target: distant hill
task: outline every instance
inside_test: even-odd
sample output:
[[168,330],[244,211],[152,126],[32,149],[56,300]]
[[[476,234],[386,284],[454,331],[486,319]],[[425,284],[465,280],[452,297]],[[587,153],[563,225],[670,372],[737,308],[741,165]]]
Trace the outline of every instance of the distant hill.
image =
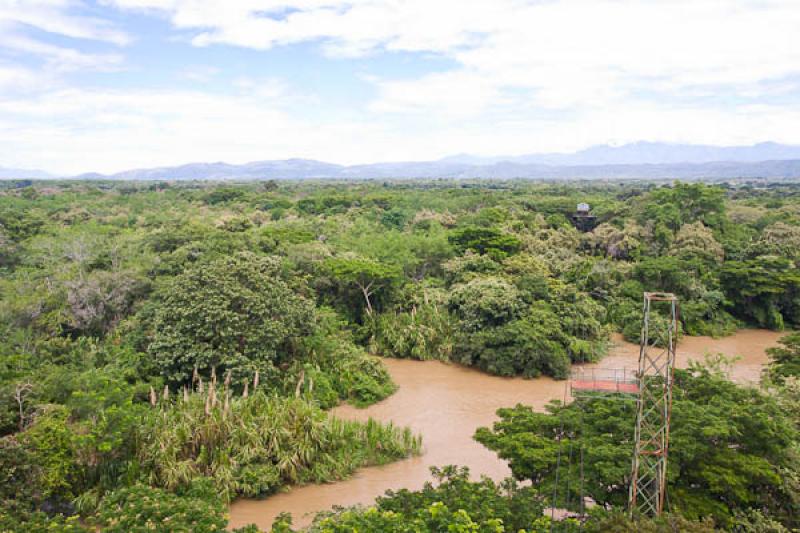
[[[214,180],[237,179],[277,179],[320,178],[337,177],[345,167],[338,165],[303,159],[290,159],[286,160],[264,161],[253,162],[241,165],[235,165],[222,162],[212,163],[194,163],[173,167],[164,167],[145,169],[136,169],[108,175],[102,175],[103,179],[124,180]],[[76,176],[77,179],[96,179],[97,175],[93,173]]]
[[54,177],[50,174],[41,170],[31,169],[23,169],[0,167],[0,179],[46,179]]
[[468,155],[458,155],[445,158],[439,162],[475,165],[489,165],[504,161],[521,164],[533,164],[557,166],[641,165],[691,163],[732,162],[758,162],[780,160],[800,160],[800,146],[789,145],[767,142],[749,146],[719,147],[715,146],[643,142],[639,142],[617,146],[602,145],[592,147],[572,153],[548,153],[511,156],[480,157]]
[[611,179],[632,178],[653,179],[792,178],[800,178],[800,147],[769,142],[748,146],[717,147],[717,146],[639,142],[618,146],[596,146],[572,153],[550,153],[489,157],[461,154],[434,161],[379,163],[346,166],[306,159],[266,160],[237,165],[222,162],[210,163],[192,163],[179,166],[137,169],[107,175],[91,173],[74,177],[80,179],[153,180],[305,179],[316,178],[362,179],[411,178],[462,178]]

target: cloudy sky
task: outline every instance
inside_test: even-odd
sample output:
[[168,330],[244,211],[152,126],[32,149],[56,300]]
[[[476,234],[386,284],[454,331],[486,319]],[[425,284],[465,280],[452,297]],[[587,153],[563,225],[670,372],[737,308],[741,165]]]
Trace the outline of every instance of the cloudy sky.
[[61,174],[221,160],[232,162],[300,157],[344,163],[431,159],[462,152],[489,155],[573,150],[596,144],[643,140],[741,145],[768,140],[800,145],[800,0],[29,0],[0,0],[0,166],[44,169]]

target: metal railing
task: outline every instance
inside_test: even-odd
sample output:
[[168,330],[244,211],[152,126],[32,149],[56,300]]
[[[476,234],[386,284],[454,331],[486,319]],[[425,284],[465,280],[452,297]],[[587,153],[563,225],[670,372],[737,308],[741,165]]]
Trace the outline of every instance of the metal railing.
[[639,390],[639,380],[636,369],[621,368],[573,367],[570,378],[571,389],[573,396],[577,393],[637,394]]

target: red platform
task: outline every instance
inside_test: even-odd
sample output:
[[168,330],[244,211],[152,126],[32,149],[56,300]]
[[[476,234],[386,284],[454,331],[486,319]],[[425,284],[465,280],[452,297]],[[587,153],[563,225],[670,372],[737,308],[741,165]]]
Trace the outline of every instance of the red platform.
[[637,394],[639,391],[639,387],[637,383],[622,382],[611,380],[588,381],[584,380],[572,380],[571,385],[573,390],[605,392],[614,393],[628,393]]

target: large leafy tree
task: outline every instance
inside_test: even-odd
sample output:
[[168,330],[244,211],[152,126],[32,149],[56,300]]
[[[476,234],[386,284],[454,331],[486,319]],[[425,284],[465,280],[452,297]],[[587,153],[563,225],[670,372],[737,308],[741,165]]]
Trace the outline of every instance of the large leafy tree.
[[386,291],[390,285],[400,277],[401,271],[399,267],[369,258],[351,255],[328,258],[324,264],[325,270],[331,277],[342,292],[346,292],[353,289],[358,291],[363,299],[363,307],[368,315],[373,315],[376,296]]
[[717,227],[723,223],[725,211],[725,198],[723,189],[701,183],[684,183],[676,182],[673,186],[660,188],[653,191],[647,196],[642,213],[642,222],[653,221],[658,225],[663,225],[673,231],[677,231],[682,225],[699,221],[710,227]]
[[721,267],[720,280],[723,288],[732,300],[731,312],[763,327],[774,329],[783,329],[787,323],[792,324],[800,323],[800,273],[789,259],[776,256],[759,256],[758,258],[744,261],[728,261]]
[[280,275],[280,264],[276,259],[243,252],[230,257],[192,266],[161,289],[152,321],[148,351],[155,359],[163,374],[171,381],[185,381],[191,376],[194,368],[204,371],[215,367],[219,370],[249,375],[257,369],[266,369],[291,359],[296,351],[296,340],[312,331],[314,321],[314,307],[312,302],[295,292]]

